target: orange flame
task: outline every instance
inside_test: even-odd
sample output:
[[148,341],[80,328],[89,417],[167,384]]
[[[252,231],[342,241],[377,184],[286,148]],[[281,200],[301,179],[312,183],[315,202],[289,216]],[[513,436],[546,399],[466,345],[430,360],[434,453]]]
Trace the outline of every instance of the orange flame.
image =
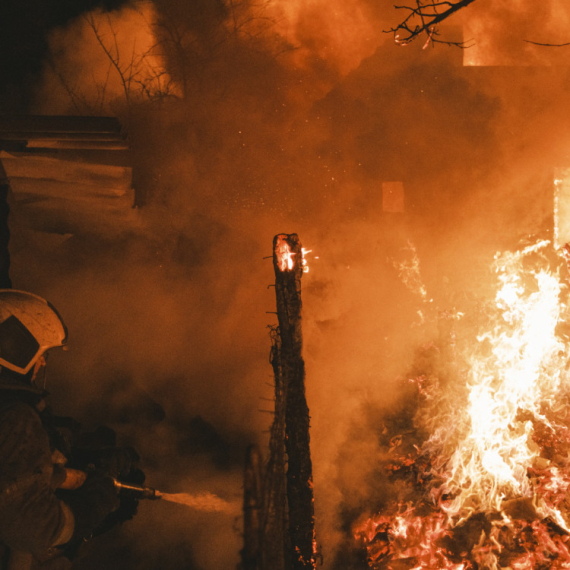
[[286,240],[281,235],[278,239],[276,247],[277,262],[279,267],[281,271],[291,271],[294,267],[294,259],[295,253],[291,251],[290,247]]
[[[288,243],[284,237],[279,236],[277,242],[276,248],[277,262],[281,271],[289,271],[293,270],[295,263],[294,255],[296,255],[291,249]],[[309,273],[309,267],[305,256],[313,251],[302,247],[301,252],[301,266],[304,273]]]
[[[446,474],[445,491],[456,498],[444,509],[453,520],[460,520],[469,516],[473,509],[481,511],[500,510],[503,499],[533,496],[527,473],[538,453],[537,446],[532,444],[533,425],[531,421],[520,421],[521,411],[542,419],[541,402],[554,400],[559,389],[564,361],[565,347],[555,334],[562,308],[560,303],[561,285],[557,276],[545,270],[537,270],[523,276],[523,258],[544,249],[550,243],[543,241],[521,252],[496,256],[495,268],[501,288],[497,291],[495,299],[498,317],[492,328],[478,337],[478,341],[491,348],[491,355],[483,357],[479,352],[469,356],[470,367],[467,379],[467,405],[452,417],[442,418],[442,423],[426,445],[450,458],[443,467]],[[539,508],[544,516],[553,516],[565,529],[566,523],[560,514],[543,505]],[[523,283],[530,278],[533,291],[529,293]],[[456,429],[449,430],[450,420]]]

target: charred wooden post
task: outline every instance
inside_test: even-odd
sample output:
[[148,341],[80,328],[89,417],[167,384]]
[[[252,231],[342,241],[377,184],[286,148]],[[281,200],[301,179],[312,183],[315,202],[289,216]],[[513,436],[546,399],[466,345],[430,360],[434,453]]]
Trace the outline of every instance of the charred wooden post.
[[261,529],[260,525],[262,496],[261,473],[261,464],[259,451],[256,446],[252,445],[247,449],[244,476],[244,502],[243,506],[244,520],[244,546],[241,552],[243,570],[260,570],[260,551]]
[[8,197],[10,189],[9,181],[0,159],[0,288],[11,288],[12,284],[9,276],[10,260],[9,248],[10,232],[8,223],[9,213]]
[[280,369],[286,392],[285,427],[286,437],[288,518],[292,569],[297,570],[311,569],[315,567],[315,545],[313,488],[309,428],[310,418],[305,393],[305,369],[302,355],[301,300],[301,279],[303,272],[303,256],[301,244],[297,234],[275,236],[273,244],[273,260],[276,279],[276,292],[280,342]]

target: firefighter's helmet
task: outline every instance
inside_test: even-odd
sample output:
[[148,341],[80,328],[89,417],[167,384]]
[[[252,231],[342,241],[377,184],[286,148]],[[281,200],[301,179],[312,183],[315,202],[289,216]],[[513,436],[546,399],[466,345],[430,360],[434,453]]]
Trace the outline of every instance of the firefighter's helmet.
[[42,355],[48,350],[55,347],[63,346],[67,340],[67,330],[63,321],[54,307],[46,300],[29,292],[7,289],[0,289],[0,366],[21,374],[27,374]]

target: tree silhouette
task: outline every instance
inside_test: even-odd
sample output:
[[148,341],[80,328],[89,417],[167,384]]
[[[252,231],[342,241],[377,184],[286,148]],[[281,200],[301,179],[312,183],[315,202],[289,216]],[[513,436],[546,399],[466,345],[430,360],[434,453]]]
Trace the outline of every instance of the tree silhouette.
[[415,5],[395,5],[395,9],[406,11],[407,15],[400,23],[388,31],[393,33],[397,44],[406,45],[421,36],[425,36],[424,49],[431,43],[443,43],[447,45],[455,45],[461,47],[469,47],[465,42],[455,42],[442,40],[438,36],[438,25],[463,8],[474,2],[476,0],[415,0]]

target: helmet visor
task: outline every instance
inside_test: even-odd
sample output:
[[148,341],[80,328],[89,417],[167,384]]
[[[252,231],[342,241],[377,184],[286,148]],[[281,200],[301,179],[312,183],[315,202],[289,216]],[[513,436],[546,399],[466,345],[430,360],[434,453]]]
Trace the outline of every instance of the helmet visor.
[[0,358],[10,364],[21,369],[25,369],[39,351],[40,347],[38,342],[32,334],[18,318],[12,315],[5,320],[0,325]]

